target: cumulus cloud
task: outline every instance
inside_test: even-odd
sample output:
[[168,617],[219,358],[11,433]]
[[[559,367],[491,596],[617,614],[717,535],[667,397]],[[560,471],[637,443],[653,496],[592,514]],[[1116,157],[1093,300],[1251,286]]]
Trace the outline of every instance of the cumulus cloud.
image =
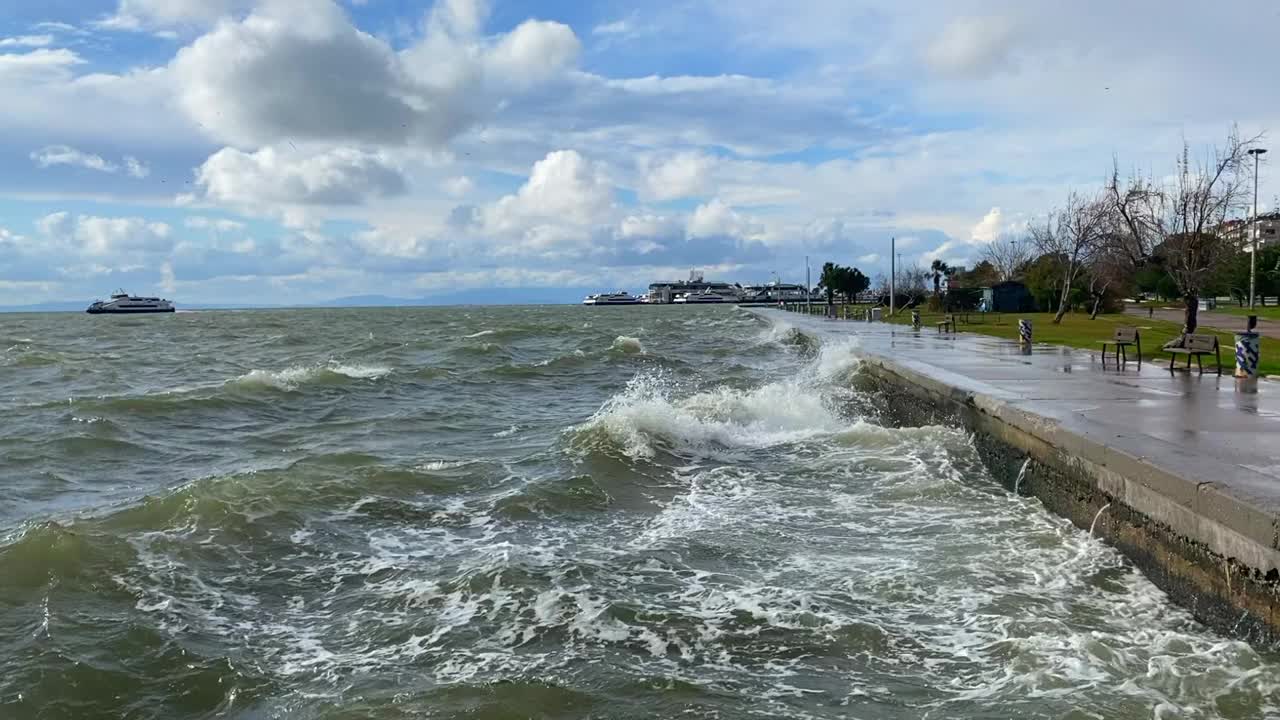
[[76,52],[63,48],[54,49],[43,48],[24,53],[10,53],[0,54],[0,83],[36,83],[66,78],[70,69],[85,62]]
[[707,155],[695,152],[682,152],[665,158],[642,157],[639,162],[639,170],[641,174],[641,193],[643,198],[660,201],[703,195],[708,191],[710,184],[710,176],[716,161]]
[[572,150],[550,152],[534,165],[527,181],[515,194],[501,198],[487,214],[488,226],[498,232],[524,232],[534,243],[545,244],[551,242],[561,229],[587,227],[604,221],[613,203],[613,189],[602,167]]
[[384,197],[402,194],[406,189],[406,181],[397,166],[384,154],[349,148],[334,148],[309,154],[267,147],[252,153],[225,147],[207,159],[196,172],[196,183],[206,199],[235,206],[260,208],[278,204],[303,205],[355,205],[374,197]]
[[131,156],[125,156],[124,160],[126,172],[131,176],[138,179],[143,179],[149,176],[150,172],[150,168],[146,164]]
[[563,70],[577,57],[578,40],[565,24],[527,20],[508,33],[492,39],[477,37],[486,11],[482,4],[465,0],[442,2],[433,10],[425,38],[401,52],[353,26],[340,7],[328,0],[316,0],[301,14],[281,3],[270,3],[238,21],[226,21],[179,52],[171,65],[182,107],[214,137],[241,148],[303,140],[382,145],[440,145],[471,125],[500,102],[499,92],[508,89],[525,90]]
[[140,217],[104,217],[88,215],[75,215],[64,211],[50,214],[38,219],[35,224],[39,232],[53,242],[85,255],[118,259],[131,253],[153,253],[167,251],[173,246],[171,227],[165,223],[150,221]]
[[756,238],[763,232],[759,224],[745,218],[717,197],[709,202],[697,207],[687,223],[687,231],[690,238],[714,237]]

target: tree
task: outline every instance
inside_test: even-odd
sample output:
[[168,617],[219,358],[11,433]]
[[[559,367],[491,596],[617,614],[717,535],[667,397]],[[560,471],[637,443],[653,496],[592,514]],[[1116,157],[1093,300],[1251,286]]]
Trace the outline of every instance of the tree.
[[1062,208],[1051,213],[1045,223],[1031,228],[1031,241],[1042,255],[1051,255],[1058,259],[1060,275],[1058,279],[1059,298],[1053,324],[1059,324],[1070,306],[1070,297],[1072,286],[1081,267],[1090,263],[1101,247],[1108,230],[1110,204],[1101,197],[1088,198],[1072,192]]
[[981,260],[995,268],[1001,280],[1007,281],[1015,279],[1025,266],[1031,261],[1032,255],[1031,245],[1027,239],[1002,235],[991,241],[980,250],[979,256]]
[[908,296],[908,306],[913,307],[921,301],[927,292],[927,284],[930,276],[930,272],[915,264],[900,272],[900,277],[903,287],[897,288],[898,292]]
[[832,262],[828,261],[822,267],[818,285],[818,288],[824,291],[829,306],[833,304],[834,295],[838,289],[840,281],[840,273],[841,267]]
[[933,292],[935,296],[940,296],[941,292],[941,281],[943,277],[949,276],[951,269],[946,263],[939,259],[934,259],[931,264],[930,269],[932,274]]
[[1107,197],[1124,230],[1123,249],[1136,257],[1145,258],[1158,253],[1184,304],[1184,335],[1194,333],[1198,326],[1199,299],[1220,266],[1241,250],[1241,242],[1217,234],[1214,229],[1228,218],[1245,209],[1250,167],[1246,153],[1261,137],[1242,140],[1234,127],[1222,147],[1214,147],[1193,164],[1189,147],[1185,142],[1172,180],[1167,182],[1133,175],[1122,186],[1116,166],[1106,189]]
[[1088,279],[1088,293],[1092,300],[1090,319],[1096,318],[1109,291],[1128,287],[1135,275],[1136,269],[1127,255],[1118,251],[1113,243],[1104,241],[1086,271]]
[[858,294],[869,288],[871,280],[856,267],[844,267],[839,274],[839,292],[844,296],[846,304],[852,302]]

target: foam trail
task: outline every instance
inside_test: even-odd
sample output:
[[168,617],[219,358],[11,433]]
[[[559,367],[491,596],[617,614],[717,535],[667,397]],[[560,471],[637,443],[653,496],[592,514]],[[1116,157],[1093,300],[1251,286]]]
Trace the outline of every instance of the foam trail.
[[1095,528],[1098,521],[1102,514],[1112,505],[1109,501],[1097,513],[1090,526],[1089,533],[1089,537],[1093,537]]

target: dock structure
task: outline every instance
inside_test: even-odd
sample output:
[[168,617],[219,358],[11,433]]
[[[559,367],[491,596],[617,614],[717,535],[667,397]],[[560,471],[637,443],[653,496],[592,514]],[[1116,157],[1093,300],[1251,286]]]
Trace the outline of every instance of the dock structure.
[[1103,364],[1097,351],[1033,344],[1029,354],[1014,341],[973,334],[920,332],[903,325],[845,322],[769,308],[753,308],[747,311],[825,340],[857,339],[856,352],[862,357],[861,380],[890,395],[909,395],[929,403],[891,403],[898,408],[928,408],[916,422],[933,422],[944,413],[972,429],[979,452],[994,475],[1012,490],[1037,496],[1048,508],[1113,544],[1161,588],[1203,622],[1232,635],[1263,644],[1280,643],[1280,383],[1263,381],[1254,393],[1239,392],[1229,374],[1174,373],[1154,363]]

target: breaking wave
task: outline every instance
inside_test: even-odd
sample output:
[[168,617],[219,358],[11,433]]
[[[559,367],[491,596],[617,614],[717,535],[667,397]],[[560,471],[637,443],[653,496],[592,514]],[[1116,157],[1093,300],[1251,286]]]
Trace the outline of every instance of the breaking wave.
[[793,378],[746,389],[724,386],[688,393],[670,373],[646,373],[636,376],[621,393],[609,399],[587,422],[573,429],[575,445],[580,447],[600,440],[613,445],[630,458],[652,458],[659,449],[681,454],[714,455],[731,448],[759,448],[804,441],[838,433],[857,420],[842,413],[841,403],[849,395],[848,381],[859,365],[851,345],[825,347],[815,360]]
[[295,390],[304,385],[314,383],[333,383],[356,379],[370,380],[382,378],[392,372],[391,368],[383,366],[330,364],[311,366],[293,366],[275,371],[255,369],[228,382],[245,387],[269,387],[281,390]]

